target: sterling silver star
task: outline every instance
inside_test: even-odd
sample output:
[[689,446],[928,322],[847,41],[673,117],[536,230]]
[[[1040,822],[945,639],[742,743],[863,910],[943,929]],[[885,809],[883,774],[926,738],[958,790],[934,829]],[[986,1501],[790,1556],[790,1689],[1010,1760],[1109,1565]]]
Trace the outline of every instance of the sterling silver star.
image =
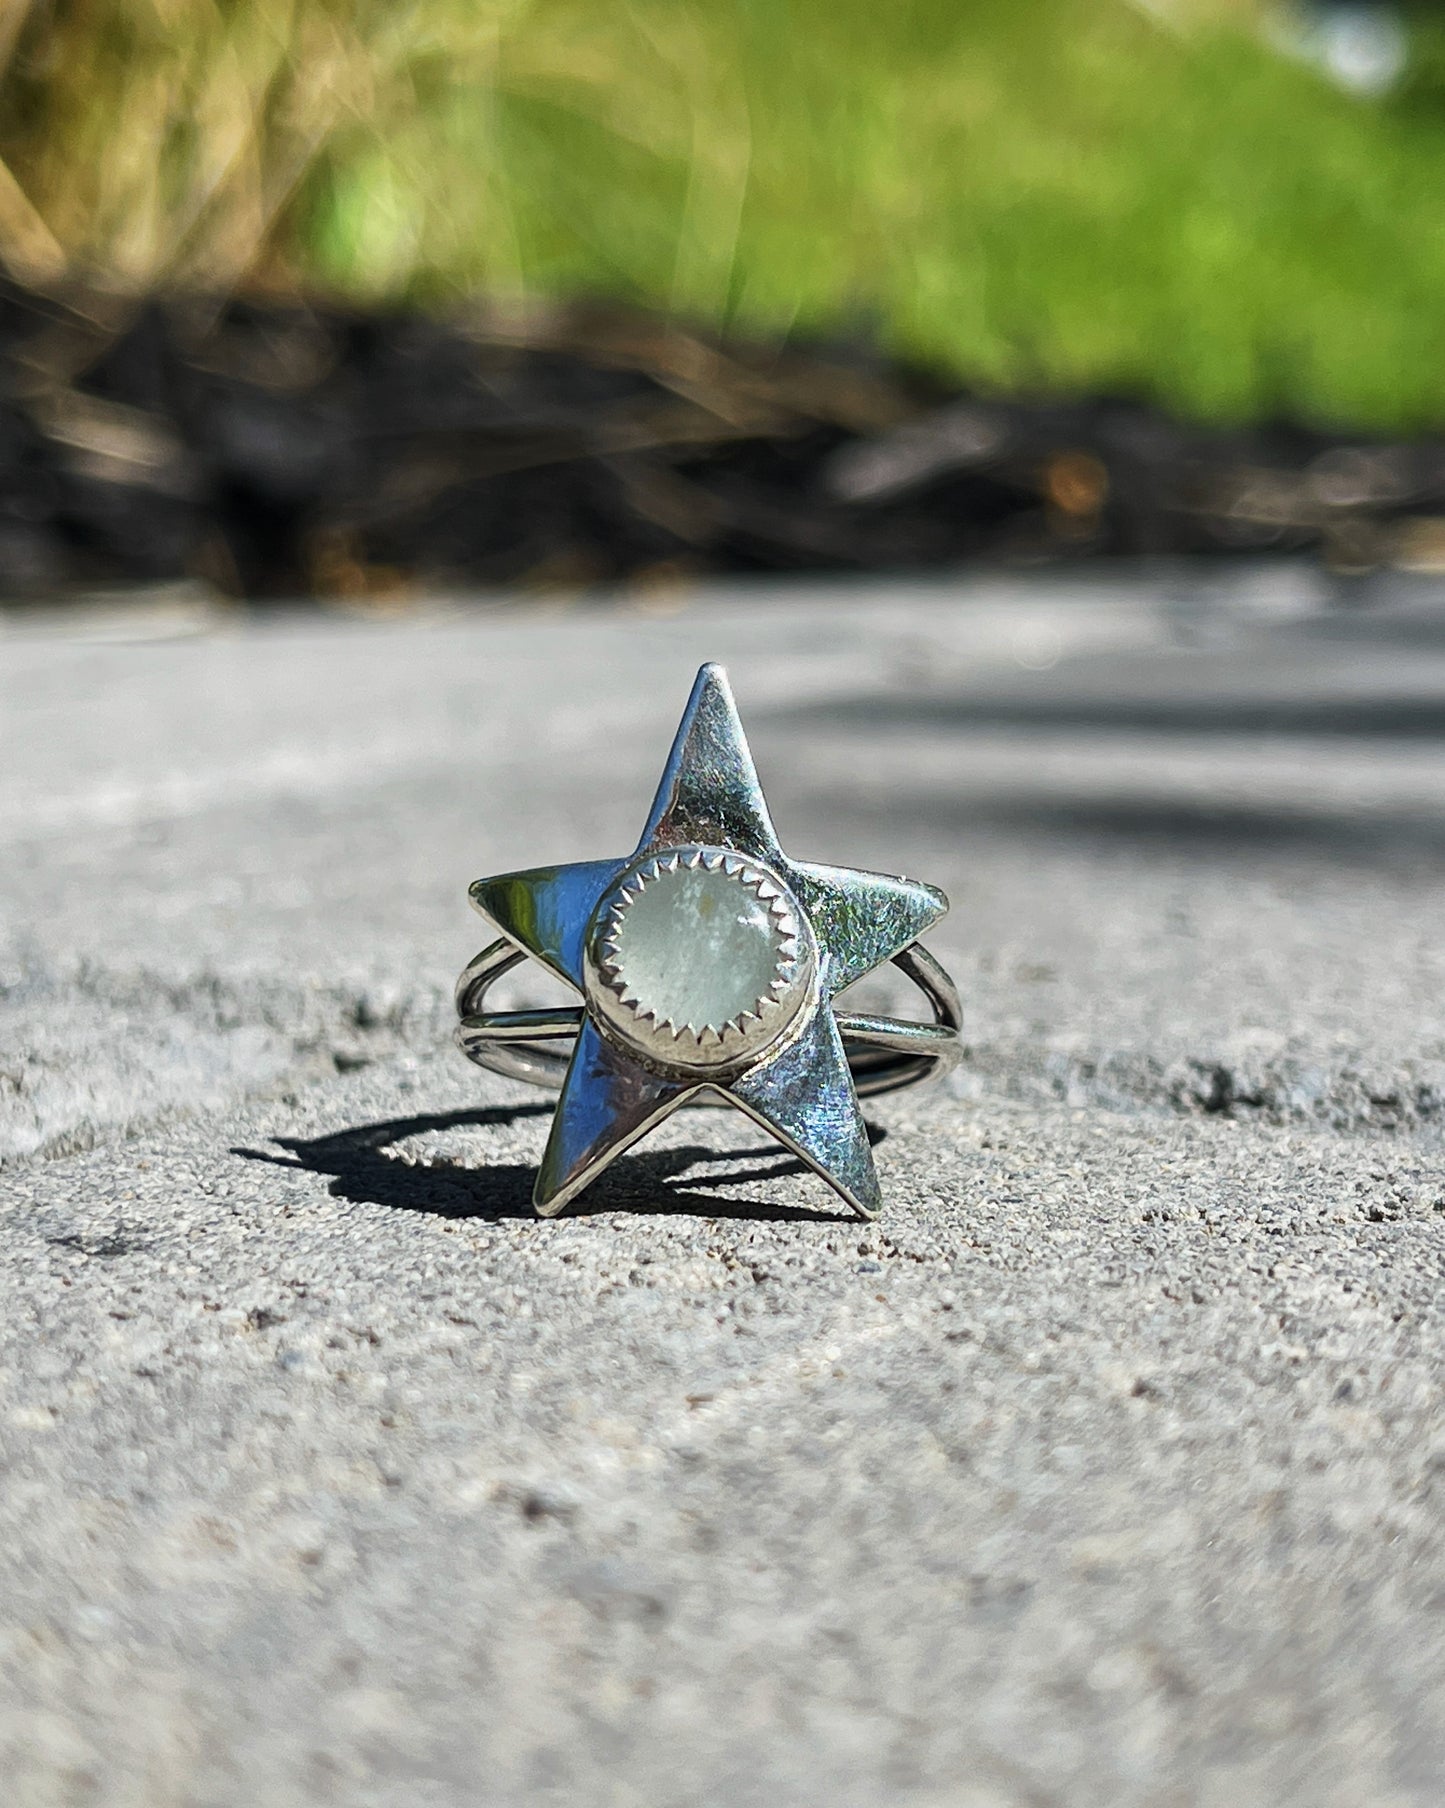
[[899,954],[945,915],[949,902],[937,888],[902,877],[793,861],[778,844],[725,673],[709,664],[698,675],[637,850],[627,858],[546,867],[479,880],[469,889],[472,902],[511,942],[581,993],[585,1004],[535,1188],[535,1209],[547,1217],[559,1212],[611,1162],[678,1107],[709,1092],[738,1107],[819,1174],[865,1218],[875,1217],[882,1203],[873,1156],[832,1002],[843,989]]

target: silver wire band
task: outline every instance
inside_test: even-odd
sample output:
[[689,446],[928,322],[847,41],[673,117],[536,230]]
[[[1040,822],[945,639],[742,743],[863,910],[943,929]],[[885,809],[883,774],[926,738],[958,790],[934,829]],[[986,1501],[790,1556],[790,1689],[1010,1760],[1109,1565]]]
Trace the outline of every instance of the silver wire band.
[[[907,1087],[948,1071],[960,1057],[961,1004],[956,987],[941,965],[916,941],[893,957],[893,963],[920,988],[934,1011],[933,1023],[836,1010],[836,1019],[859,1096],[872,1096]],[[529,958],[526,951],[504,936],[484,949],[463,969],[456,986],[457,1044],[469,1060],[492,1071],[555,1090],[561,1086],[571,1053],[547,1045],[575,1037],[583,1020],[583,1006],[487,1013],[483,1008],[486,991],[495,981]]]

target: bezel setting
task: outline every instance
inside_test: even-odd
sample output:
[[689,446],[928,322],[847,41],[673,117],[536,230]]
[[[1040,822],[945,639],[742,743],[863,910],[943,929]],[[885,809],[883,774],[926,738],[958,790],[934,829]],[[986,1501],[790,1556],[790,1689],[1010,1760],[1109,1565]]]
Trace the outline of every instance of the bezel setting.
[[[586,992],[589,1007],[602,1030],[663,1071],[693,1074],[735,1069],[753,1062],[781,1043],[813,994],[817,971],[816,945],[804,914],[780,877],[757,860],[720,846],[687,845],[656,852],[629,868],[600,902],[587,939]],[[625,935],[628,912],[650,886],[684,870],[723,874],[765,907],[772,939],[773,977],[759,995],[723,1021],[697,1021],[664,1013],[634,990],[628,980]]]

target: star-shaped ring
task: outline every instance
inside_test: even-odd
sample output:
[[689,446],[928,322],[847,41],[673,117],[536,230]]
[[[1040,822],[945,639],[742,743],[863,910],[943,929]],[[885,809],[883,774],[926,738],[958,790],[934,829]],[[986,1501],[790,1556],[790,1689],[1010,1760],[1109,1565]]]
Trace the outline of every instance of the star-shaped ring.
[[[724,670],[709,664],[700,671],[637,850],[627,857],[545,867],[475,881],[471,901],[503,934],[463,970],[457,989],[459,1047],[477,1064],[562,1089],[533,1196],[540,1215],[555,1215],[612,1160],[685,1102],[724,1102],[740,1108],[824,1178],[862,1217],[874,1218],[883,1202],[858,1095],[895,1089],[947,1069],[959,1054],[960,1001],[948,975],[917,941],[949,908],[941,890],[906,878],[790,860],[778,844]],[[837,1011],[833,1002],[845,988],[890,960],[918,984],[934,1010],[929,1023]],[[483,1010],[487,986],[530,956],[583,995],[582,1007],[503,1012]],[[575,1037],[569,1059],[548,1045]]]

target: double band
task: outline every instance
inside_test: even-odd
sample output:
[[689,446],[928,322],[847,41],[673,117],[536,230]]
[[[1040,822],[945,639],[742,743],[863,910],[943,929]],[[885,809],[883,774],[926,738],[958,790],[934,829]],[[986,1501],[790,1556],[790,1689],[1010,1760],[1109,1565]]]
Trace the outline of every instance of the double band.
[[[562,1085],[585,1014],[584,1006],[489,1012],[484,1007],[489,987],[529,958],[528,951],[504,936],[483,949],[463,970],[456,985],[457,1044],[470,1061],[494,1072],[556,1090]],[[961,1005],[956,986],[941,965],[916,941],[892,957],[894,965],[920,988],[934,1013],[932,1022],[834,1010],[857,1094],[877,1096],[941,1076],[957,1062],[960,1054]],[[697,1102],[722,1102],[704,1093]]]

